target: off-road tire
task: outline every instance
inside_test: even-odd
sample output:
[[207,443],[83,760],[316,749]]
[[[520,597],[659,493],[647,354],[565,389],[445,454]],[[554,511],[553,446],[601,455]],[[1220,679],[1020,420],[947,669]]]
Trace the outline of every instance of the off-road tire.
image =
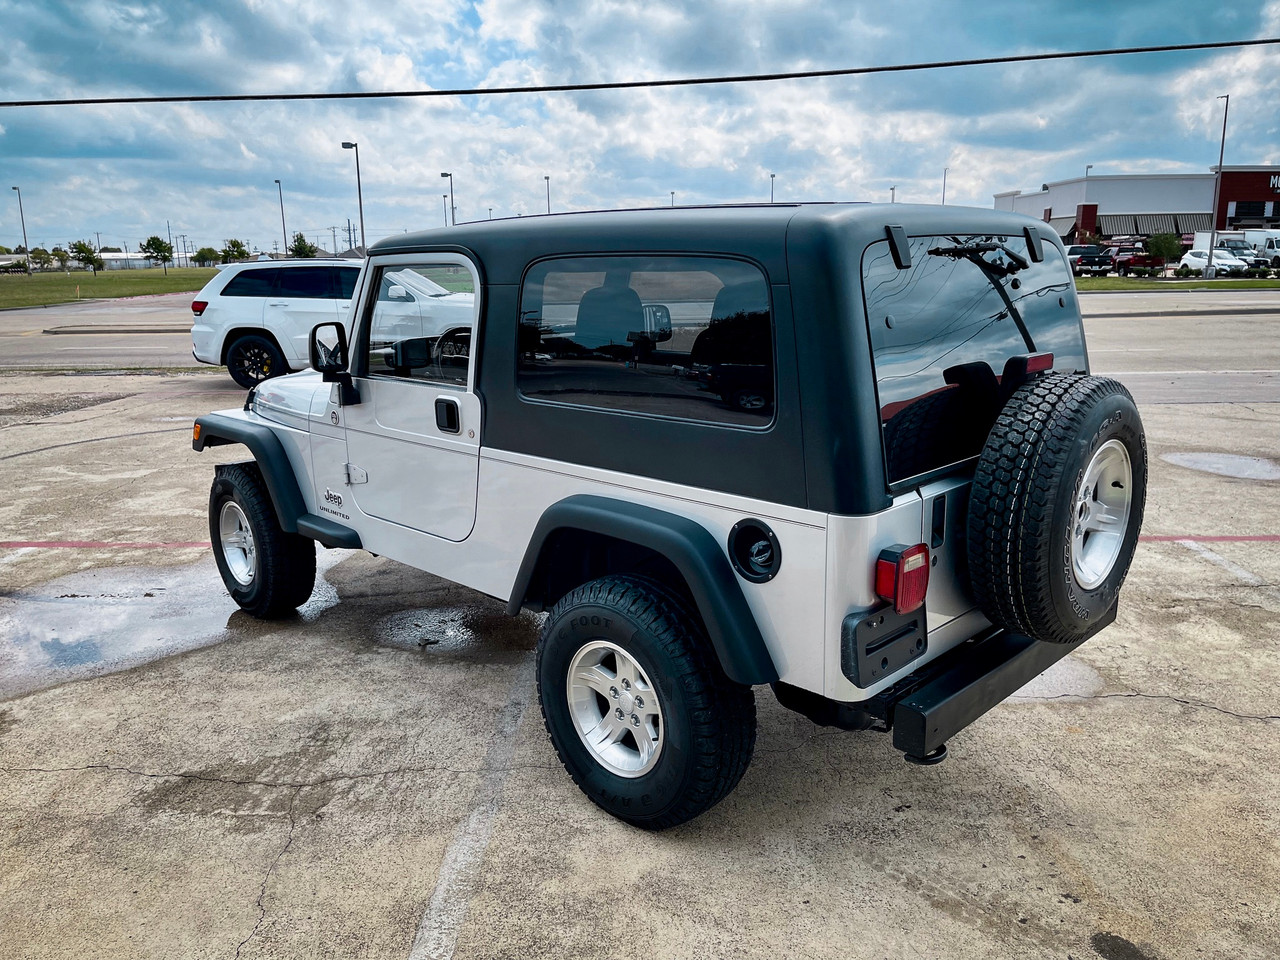
[[[1002,410],[980,456],[971,490],[968,523],[968,564],[974,594],[980,608],[994,624],[1041,641],[1069,644],[1090,635],[1114,604],[1135,551],[1142,520],[1147,480],[1147,449],[1140,417],[1129,392],[1115,380],[1071,374],[1052,374],[1019,387]],[[1110,451],[1127,453],[1129,472],[1128,510],[1115,555],[1099,583],[1083,586],[1073,563],[1073,543],[1086,473],[1111,441]],[[1124,488],[1116,480],[1105,486]]]
[[[546,729],[563,765],[584,793],[597,805],[619,819],[647,830],[667,829],[695,818],[723,799],[739,782],[751,761],[756,733],[755,702],[751,687],[735,683],[725,675],[697,615],[684,598],[656,581],[634,576],[608,576],[577,587],[557,603],[546,620],[537,650],[538,692]],[[652,769],[630,778],[613,772],[588,749],[577,729],[569,700],[568,673],[578,652],[601,640],[622,649],[653,684],[661,707],[663,740]]]
[[[243,610],[258,618],[271,619],[288,615],[310,598],[316,577],[316,547],[312,539],[282,531],[259,467],[251,462],[231,465],[221,469],[212,484],[209,509],[210,536],[217,566],[230,595]],[[251,563],[243,564],[243,558],[229,557],[223,538],[222,521],[224,508],[232,504],[229,512],[232,517],[241,516],[246,520],[254,555]],[[249,569],[241,569],[242,581],[231,569],[238,561]]]
[[288,367],[278,346],[269,338],[254,334],[246,334],[239,337],[228,346],[226,356],[228,371],[235,382],[247,390],[267,379],[289,373]]

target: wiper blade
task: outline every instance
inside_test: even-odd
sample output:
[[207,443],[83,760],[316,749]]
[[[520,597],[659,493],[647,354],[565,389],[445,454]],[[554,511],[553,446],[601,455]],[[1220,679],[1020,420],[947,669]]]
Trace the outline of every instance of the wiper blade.
[[[1004,244],[992,241],[983,241],[967,244],[934,248],[927,251],[930,256],[945,256],[957,259],[969,259],[975,262],[981,261],[983,267],[1002,275],[1007,276],[1029,267],[1029,261],[1021,255]],[[1011,262],[1007,264],[989,261],[982,254],[1002,252]]]

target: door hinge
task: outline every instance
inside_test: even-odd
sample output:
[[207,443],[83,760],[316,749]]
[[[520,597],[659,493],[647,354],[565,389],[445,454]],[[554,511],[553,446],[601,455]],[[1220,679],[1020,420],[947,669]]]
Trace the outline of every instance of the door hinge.
[[349,463],[345,463],[346,475],[346,481],[348,485],[368,483],[368,476],[366,471],[359,467]]

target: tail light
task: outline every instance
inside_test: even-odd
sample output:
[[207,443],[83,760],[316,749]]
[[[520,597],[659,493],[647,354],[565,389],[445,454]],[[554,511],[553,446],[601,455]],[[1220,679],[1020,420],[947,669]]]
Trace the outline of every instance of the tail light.
[[912,546],[898,544],[881,551],[876,563],[875,580],[875,591],[878,596],[894,605],[895,612],[901,614],[910,613],[923,605],[927,591],[930,571],[930,559],[928,547],[923,543]]
[[194,300],[191,305],[193,313],[196,317],[201,317],[208,305],[207,301]]

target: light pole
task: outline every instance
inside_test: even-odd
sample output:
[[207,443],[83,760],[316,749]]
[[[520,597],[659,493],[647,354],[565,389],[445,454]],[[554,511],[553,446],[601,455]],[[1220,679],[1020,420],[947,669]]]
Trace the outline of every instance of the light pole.
[[363,214],[362,191],[358,149],[358,142],[343,141],[341,145],[343,149],[351,149],[355,151],[359,212],[361,236],[361,246],[367,257],[367,247]]
[[544,181],[546,181],[546,193],[547,213],[550,214],[551,210],[550,204],[549,181],[549,175],[544,175]]
[[451,172],[441,172],[440,177],[449,179],[449,195],[450,223],[456,227],[456,207],[453,200],[454,194],[454,188],[452,176]]
[[31,253],[27,237],[25,226],[25,218],[19,186],[13,186],[12,189],[17,192],[20,211],[20,220],[22,225],[23,239],[23,245],[26,252],[25,260],[27,274],[31,275]]
[[490,207],[488,207],[488,219],[492,220],[492,213],[493,209],[490,205]]
[[769,173],[770,181],[770,204],[774,203],[774,182],[776,177],[776,173]]
[[449,199],[448,194],[442,194],[442,202],[444,222],[444,226],[449,227]]
[[941,205],[945,205],[946,193],[946,187],[947,175],[949,168],[944,166],[944,172],[942,182],[942,192]]
[[1092,168],[1093,164],[1087,164],[1085,170],[1085,175],[1086,179],[1089,175],[1089,172]]
[[671,198],[671,206],[674,207],[674,200],[675,192],[671,190],[670,194]]
[[286,254],[288,250],[288,244],[287,229],[285,225],[285,216],[283,203],[282,188],[281,181],[278,179],[273,180],[278,188],[282,225],[283,248]]
[[891,203],[896,203],[896,185],[891,186]]
[[1216,244],[1216,230],[1218,207],[1220,199],[1220,188],[1225,147],[1225,139],[1230,95],[1224,95],[1216,98],[1225,100],[1224,113],[1220,147],[1220,154],[1215,179],[1215,185],[1213,205],[1211,215],[1211,236],[1204,276],[1208,279],[1213,277],[1213,251]]

